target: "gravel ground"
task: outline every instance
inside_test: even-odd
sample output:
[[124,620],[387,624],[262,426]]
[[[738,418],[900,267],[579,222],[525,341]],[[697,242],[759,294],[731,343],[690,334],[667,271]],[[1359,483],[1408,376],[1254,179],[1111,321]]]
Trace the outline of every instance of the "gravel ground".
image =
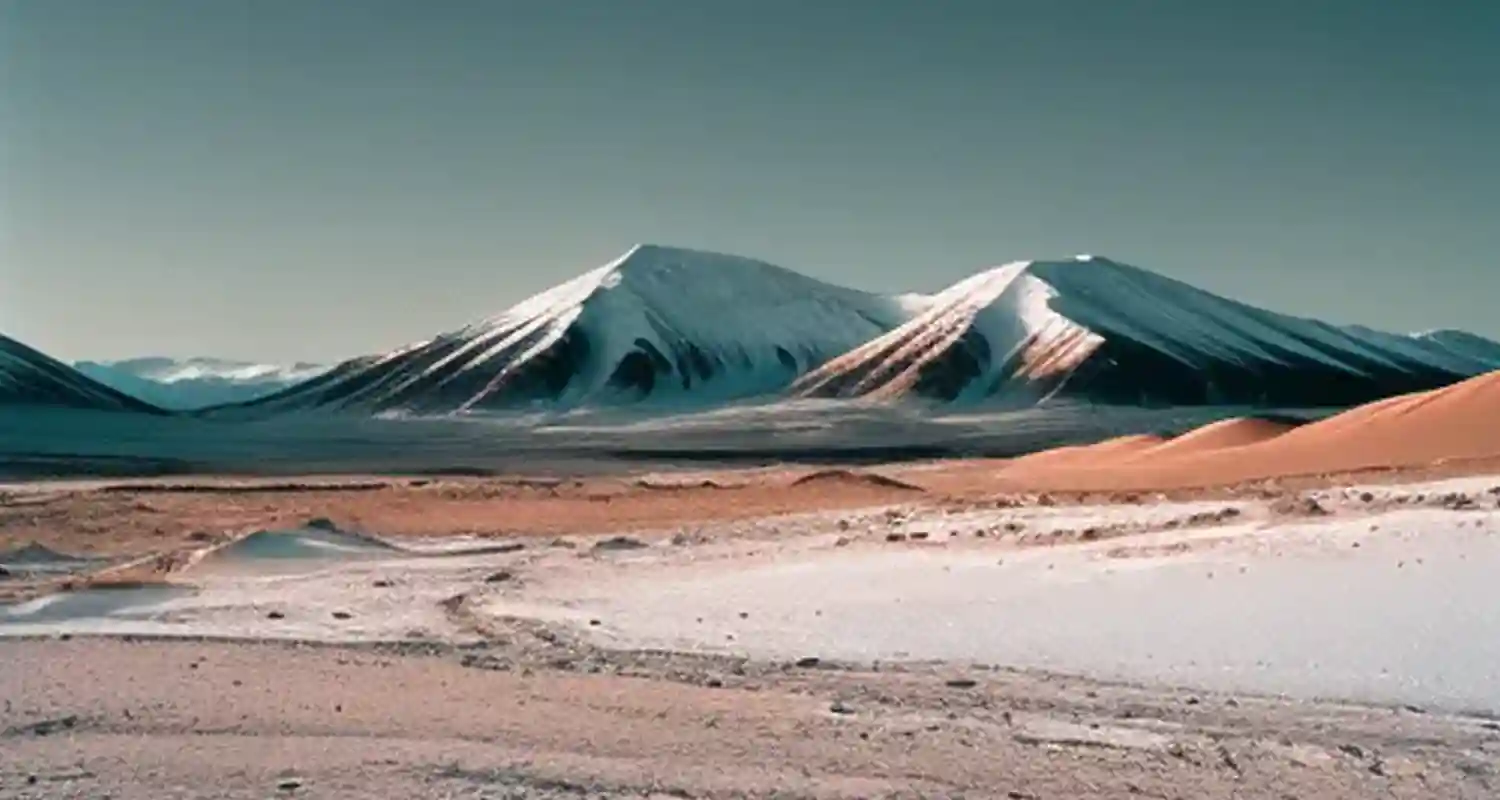
[[1491,798],[1500,792],[1500,725],[1490,720],[1432,715],[1413,709],[1356,708],[1098,684],[1073,678],[937,665],[872,670],[820,663],[766,663],[682,655],[594,651],[536,628],[519,626],[482,648],[427,645],[365,647],[80,638],[0,641],[0,798],[453,797],[457,798],[716,797],[1295,798]]

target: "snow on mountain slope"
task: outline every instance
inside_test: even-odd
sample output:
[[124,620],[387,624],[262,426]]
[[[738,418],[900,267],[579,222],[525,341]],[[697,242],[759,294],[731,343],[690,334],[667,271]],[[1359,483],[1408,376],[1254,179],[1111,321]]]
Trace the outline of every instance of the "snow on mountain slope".
[[240,407],[276,410],[323,408],[431,413],[510,408],[540,403],[553,407],[619,403],[702,404],[781,392],[799,375],[909,320],[920,297],[886,297],[831,285],[749,258],[641,244],[615,261],[530,298],[495,317],[388,354],[349,361],[310,381]]
[[933,296],[927,308],[905,324],[858,347],[797,380],[792,393],[812,397],[915,397],[946,401],[997,401],[1028,405],[1057,395],[1098,402],[1158,405],[1243,404],[1286,407],[1354,405],[1390,395],[1437,387],[1500,367],[1500,346],[1466,334],[1403,336],[1291,317],[1228,300],[1153,273],[1102,258],[1082,256],[1070,261],[1015,262],[972,276]]
[[326,367],[300,363],[290,366],[270,365],[210,358],[174,359],[162,357],[148,357],[106,362],[81,361],[73,364],[80,372],[104,384],[163,408],[185,410],[246,401],[273,393],[314,377],[326,371]]
[[133,411],[162,414],[160,409],[91,379],[76,370],[17,341],[0,335],[0,406],[42,406],[114,411]]

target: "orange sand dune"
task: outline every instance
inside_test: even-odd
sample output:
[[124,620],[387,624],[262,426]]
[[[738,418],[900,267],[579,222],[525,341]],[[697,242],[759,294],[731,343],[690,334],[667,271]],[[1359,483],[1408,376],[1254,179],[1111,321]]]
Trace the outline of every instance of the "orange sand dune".
[[1289,424],[1251,418],[1232,418],[1207,425],[1173,438],[1159,445],[1133,455],[1132,459],[1184,456],[1191,453],[1246,446],[1259,443],[1281,435],[1296,427]]
[[[1000,472],[1001,481],[1018,487],[1092,491],[1186,488],[1230,484],[1251,480],[1386,468],[1422,466],[1444,461],[1461,461],[1500,457],[1500,371],[1437,390],[1392,398],[1357,408],[1322,421],[1279,433],[1273,423],[1217,423],[1156,447],[1133,450],[1127,458],[1119,458],[1119,449],[1070,448],[1062,455],[1043,453],[1009,462]],[[1108,458],[1080,458],[1091,451]]]
[[1027,468],[1054,468],[1064,466],[1086,466],[1114,463],[1123,458],[1144,452],[1164,444],[1169,440],[1157,435],[1142,434],[1119,437],[1088,445],[1068,446],[1043,451],[1018,458],[1008,463],[1008,467]]

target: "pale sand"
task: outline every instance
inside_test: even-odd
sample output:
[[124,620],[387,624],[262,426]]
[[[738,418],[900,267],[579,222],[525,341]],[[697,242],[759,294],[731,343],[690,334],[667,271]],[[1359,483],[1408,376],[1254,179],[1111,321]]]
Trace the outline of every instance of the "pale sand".
[[1500,788],[1489,752],[1495,735],[1482,721],[1413,712],[1142,689],[1032,674],[919,666],[871,671],[664,654],[591,652],[516,635],[481,649],[424,645],[378,649],[245,643],[0,640],[0,798],[111,797],[121,800],[173,798],[711,798],[910,798],[973,797],[1098,800],[1127,797],[1240,799],[1487,798]]

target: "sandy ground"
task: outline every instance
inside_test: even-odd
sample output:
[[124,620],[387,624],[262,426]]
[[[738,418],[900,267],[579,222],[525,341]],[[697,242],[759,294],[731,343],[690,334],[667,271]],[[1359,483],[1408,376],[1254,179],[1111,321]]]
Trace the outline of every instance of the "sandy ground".
[[[1500,452],[1493,421],[1500,384],[1494,377],[1358,410],[1294,430],[1253,420],[1228,421],[1170,441],[1141,436],[1015,460],[896,465],[870,470],[769,469],[568,480],[373,478],[36,483],[0,487],[0,589],[12,602],[0,608],[0,797],[521,797],[1488,798],[1500,795],[1500,724],[1486,684],[1490,624],[1482,598],[1500,516]],[[1321,685],[1280,694],[1194,678],[1221,656],[1265,660],[1255,635],[1302,662],[1327,650],[1334,667],[1375,688],[1365,704],[1317,700]],[[1200,613],[1198,633],[1172,622],[1133,628],[1130,607],[1160,623],[1173,608],[1119,602],[1116,617],[1088,610],[1135,591],[1120,580],[1169,567],[1183,573],[1180,601]],[[1251,594],[1317,590],[1305,615],[1322,621],[1295,637],[1297,604],[1262,602],[1288,614],[1238,617],[1214,570],[1259,576],[1264,565],[1308,563],[1309,569],[1267,573]],[[1429,598],[1461,582],[1467,591],[1384,623],[1369,616],[1387,575],[1412,575],[1428,569],[1408,590]],[[1381,630],[1418,647],[1413,695],[1381,694]],[[1054,645],[1065,627],[1079,636],[1057,669],[1008,658],[1006,630]],[[1142,647],[1138,686],[1101,674],[1087,644],[1115,653]],[[1025,603],[1038,603],[1076,624],[1028,623]],[[1191,660],[1181,689],[1150,663]],[[1343,638],[1361,644],[1343,663],[1333,656]],[[370,543],[348,531],[375,533],[398,547]],[[1471,611],[1453,625],[1446,601]],[[1455,484],[1416,484],[1456,475],[1475,476]],[[737,585],[731,600],[701,592]],[[993,582],[1031,594],[992,593]],[[1280,686],[1264,674],[1245,686]]]
[[[633,529],[545,520],[543,509],[590,507],[590,488],[505,487],[532,501],[536,527],[480,528],[475,536],[427,536],[438,527],[406,507],[401,540],[420,550],[394,561],[377,552],[284,572],[241,557],[236,543],[184,542],[207,553],[163,576],[198,593],[113,621],[115,635],[97,639],[86,619],[54,617],[50,635],[0,638],[0,797],[607,797],[1486,798],[1500,793],[1500,723],[1486,713],[1402,704],[1353,705],[1234,692],[1129,685],[1035,670],[1015,671],[958,659],[942,662],[837,660],[818,648],[836,637],[806,637],[801,653],[729,647],[646,649],[612,638],[618,611],[591,607],[581,590],[624,577],[640,584],[695,569],[736,570],[819,557],[946,552],[1006,563],[1034,552],[1083,552],[1127,566],[1221,547],[1237,525],[1242,547],[1265,547],[1287,521],[1342,519],[1364,531],[1367,514],[1442,513],[1467,527],[1473,507],[1495,514],[1487,480],[1468,479],[1464,492],[1443,487],[1330,489],[1092,506],[1031,496],[972,499],[832,475],[793,487],[794,474],[739,475],[752,488],[663,489],[653,482],[619,489],[608,504],[634,509]],[[66,502],[148,503],[171,512],[114,506],[116,525],[143,517],[136,530],[231,499],[293,522],[329,514],[334,490],[257,493],[140,490],[123,494],[66,488]],[[350,490],[349,509],[383,493],[442,491],[428,486]],[[137,552],[156,537],[96,540]],[[737,491],[754,501],[740,507],[711,503]],[[473,557],[433,552],[500,544]],[[475,493],[443,502],[505,505]],[[546,603],[558,614],[526,613],[527,602]],[[867,589],[881,595],[902,591],[888,582]],[[670,613],[718,615],[704,605]]]
[[1338,798],[1493,798],[1497,734],[1489,723],[1389,710],[1330,707],[1204,694],[1162,693],[1045,676],[930,668],[873,671],[651,655],[542,655],[517,663],[525,644],[455,651],[432,647],[350,649],[256,644],[77,640],[0,643],[0,692],[6,699],[0,718],[0,797],[338,797],[570,798],[613,797]]

